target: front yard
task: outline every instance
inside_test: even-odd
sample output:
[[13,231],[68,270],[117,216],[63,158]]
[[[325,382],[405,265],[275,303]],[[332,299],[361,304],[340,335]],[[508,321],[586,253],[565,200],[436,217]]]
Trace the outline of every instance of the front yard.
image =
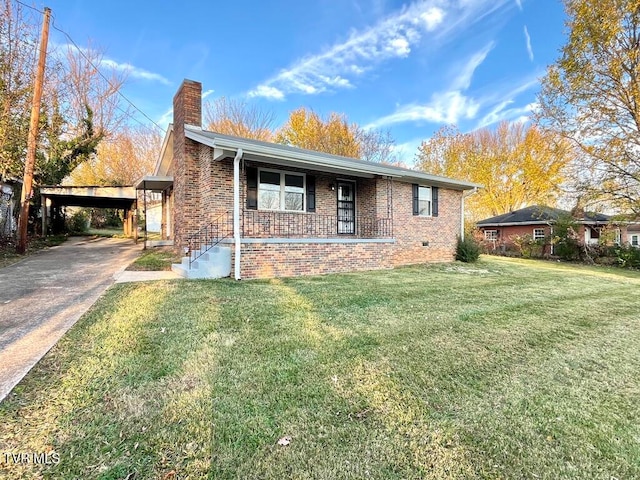
[[[0,405],[0,473],[15,478],[98,478],[102,479],[201,478],[439,479],[444,478],[640,478],[640,273],[531,261],[486,257],[481,263],[426,266],[370,273],[268,281],[182,281],[115,285]],[[14,462],[5,453],[49,453],[52,465]]]

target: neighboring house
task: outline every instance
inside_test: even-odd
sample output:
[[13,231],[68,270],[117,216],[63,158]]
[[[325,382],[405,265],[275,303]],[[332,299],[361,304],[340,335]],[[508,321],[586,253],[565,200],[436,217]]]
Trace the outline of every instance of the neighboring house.
[[[495,248],[506,248],[513,245],[513,238],[528,235],[534,240],[548,241],[553,234],[553,226],[559,218],[571,216],[571,212],[555,208],[537,205],[525,208],[479,221],[476,226],[482,234],[482,238],[486,244]],[[611,224],[611,217],[603,214],[586,212],[573,217],[578,227],[576,234],[586,244],[598,244],[603,228],[607,226],[612,226],[616,228],[616,242],[620,244],[623,227]],[[551,253],[550,244],[547,244],[546,253]]]
[[16,229],[16,223],[14,215],[14,205],[16,201],[15,195],[17,190],[19,196],[20,189],[16,187],[16,182],[8,183],[10,182],[4,182],[0,180],[0,237],[6,237],[11,236]]
[[636,248],[640,248],[640,223],[632,223],[627,226],[627,240],[628,244]]
[[[464,192],[476,189],[479,185],[411,170],[270,143],[219,134],[201,129],[201,83],[185,80],[174,98],[174,121],[167,134],[154,175],[142,178],[136,188],[163,192],[163,226],[171,219],[174,245],[189,255],[175,270],[188,277],[204,277],[232,275],[237,279],[288,276],[391,268],[402,265],[454,260],[456,236],[463,234]],[[163,227],[163,238],[171,237]]]

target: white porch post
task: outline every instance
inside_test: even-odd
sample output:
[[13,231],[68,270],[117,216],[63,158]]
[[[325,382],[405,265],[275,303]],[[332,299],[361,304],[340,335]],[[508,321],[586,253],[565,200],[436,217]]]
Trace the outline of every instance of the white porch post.
[[233,219],[234,241],[235,250],[234,261],[234,277],[237,281],[241,279],[240,263],[241,247],[240,220],[240,176],[239,165],[243,155],[243,150],[239,148],[234,159],[233,194],[234,192]]

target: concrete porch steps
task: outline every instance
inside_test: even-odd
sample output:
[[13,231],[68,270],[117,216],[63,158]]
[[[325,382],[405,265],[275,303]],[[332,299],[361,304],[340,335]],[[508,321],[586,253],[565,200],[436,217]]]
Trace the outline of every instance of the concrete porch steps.
[[183,277],[191,279],[205,279],[222,278],[230,276],[231,270],[231,247],[215,246],[208,249],[204,247],[200,250],[201,256],[194,261],[189,265],[189,257],[183,257],[181,263],[172,265],[172,270]]

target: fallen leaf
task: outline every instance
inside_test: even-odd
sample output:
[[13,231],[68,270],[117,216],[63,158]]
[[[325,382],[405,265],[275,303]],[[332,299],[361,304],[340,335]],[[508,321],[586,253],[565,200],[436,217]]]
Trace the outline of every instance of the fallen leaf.
[[277,443],[281,446],[288,446],[291,442],[291,437],[286,436],[281,438],[280,438]]

